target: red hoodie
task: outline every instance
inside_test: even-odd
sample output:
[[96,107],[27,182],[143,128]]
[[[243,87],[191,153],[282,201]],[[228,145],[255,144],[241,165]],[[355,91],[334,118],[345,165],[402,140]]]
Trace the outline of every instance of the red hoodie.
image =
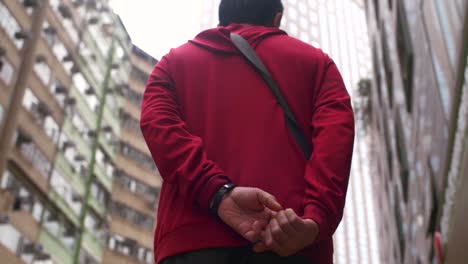
[[[319,264],[333,263],[333,247],[332,236],[342,217],[350,170],[354,136],[354,118],[349,96],[335,63],[320,50],[289,36],[283,31],[274,28],[233,24],[227,27],[220,27],[202,32],[192,41],[171,51],[156,66],[148,81],[142,108],[141,127],[143,134],[163,179],[154,245],[157,264],[168,256],[204,248],[240,246],[249,245],[247,241],[209,213],[209,205],[213,196],[224,183],[232,182],[239,186],[258,187],[274,195],[285,208],[293,208],[301,217],[312,219],[318,223],[320,231],[316,243],[300,252]],[[309,136],[313,151],[312,157],[307,161],[288,128],[283,110],[262,78],[239,52],[230,40],[230,31],[242,35],[256,50],[278,84],[302,128]]]

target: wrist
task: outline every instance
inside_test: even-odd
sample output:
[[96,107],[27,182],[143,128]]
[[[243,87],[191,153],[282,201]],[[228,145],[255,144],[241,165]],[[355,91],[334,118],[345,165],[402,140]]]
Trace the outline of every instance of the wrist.
[[217,217],[218,217],[218,211],[221,203],[224,199],[235,187],[237,186],[232,183],[227,183],[229,184],[224,184],[215,194],[211,201],[210,206],[210,213]]

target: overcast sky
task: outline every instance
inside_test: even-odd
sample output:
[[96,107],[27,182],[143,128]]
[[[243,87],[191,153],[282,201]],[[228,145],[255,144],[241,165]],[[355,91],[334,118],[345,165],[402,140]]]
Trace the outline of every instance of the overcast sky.
[[126,0],[111,0],[111,3],[116,13],[120,15],[134,43],[148,53],[158,59],[159,59],[168,52],[170,48],[179,46],[195,36],[199,32],[200,28],[201,10],[202,12],[201,0],[134,0],[130,1]]

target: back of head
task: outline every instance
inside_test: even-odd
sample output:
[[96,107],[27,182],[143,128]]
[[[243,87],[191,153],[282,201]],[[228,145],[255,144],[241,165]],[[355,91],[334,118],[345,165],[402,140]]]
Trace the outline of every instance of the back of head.
[[275,18],[276,14],[283,11],[282,0],[222,0],[219,7],[219,22],[221,26],[226,26],[232,23],[267,26],[271,26]]

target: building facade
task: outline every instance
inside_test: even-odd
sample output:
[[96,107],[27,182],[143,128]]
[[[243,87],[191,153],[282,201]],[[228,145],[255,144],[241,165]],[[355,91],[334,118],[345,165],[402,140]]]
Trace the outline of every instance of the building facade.
[[[288,34],[323,50],[331,56],[340,70],[346,85],[353,98],[357,96],[360,81],[371,76],[371,55],[369,51],[369,44],[364,5],[364,1],[340,0],[283,0],[285,11],[281,28],[285,30]],[[380,263],[377,234],[377,228],[375,220],[374,196],[369,168],[369,161],[368,136],[364,131],[364,125],[361,117],[357,115],[357,133],[352,170],[343,221],[335,234],[335,263]],[[218,10],[219,0],[204,0],[201,28],[204,29],[216,26],[218,22]]]
[[[19,107],[11,149],[0,149],[7,156],[7,166],[0,178],[0,259],[5,263],[152,263],[152,233],[155,222],[155,211],[160,183],[158,173],[138,131],[139,107],[144,81],[156,61],[133,45],[121,21],[112,11],[107,1],[55,0],[30,1],[2,0],[0,4],[0,133],[5,133],[6,123],[11,124],[13,107]],[[18,102],[13,95],[21,88],[25,90]],[[32,60],[29,72],[23,61]],[[34,41],[34,35],[40,36]]]
[[381,256],[384,263],[464,263],[468,257],[466,250],[466,206],[467,196],[461,190],[467,187],[467,130],[466,126],[467,112],[466,62],[467,50],[467,1],[448,1],[435,0],[427,1],[404,1],[400,0],[386,1],[373,0],[366,3],[367,19],[372,50],[373,77],[370,83],[371,88],[368,94],[369,129],[371,136],[371,155],[372,173],[375,177],[374,188],[377,193],[378,225]]

